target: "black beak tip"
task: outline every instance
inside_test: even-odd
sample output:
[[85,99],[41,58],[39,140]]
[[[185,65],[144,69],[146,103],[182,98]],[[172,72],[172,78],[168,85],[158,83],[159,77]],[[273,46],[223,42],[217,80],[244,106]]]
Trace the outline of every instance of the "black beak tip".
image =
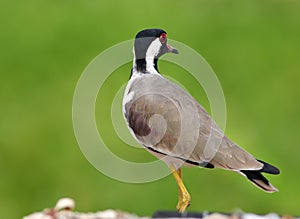
[[179,53],[177,49],[173,47],[168,44],[166,45],[167,49],[167,53],[168,52],[176,54],[180,54]]
[[175,54],[179,54],[179,51],[175,48],[174,48],[170,51]]

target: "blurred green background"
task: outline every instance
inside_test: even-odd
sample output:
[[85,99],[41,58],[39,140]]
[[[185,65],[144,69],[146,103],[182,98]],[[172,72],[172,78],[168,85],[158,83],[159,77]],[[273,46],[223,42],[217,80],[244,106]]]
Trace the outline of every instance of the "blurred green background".
[[[133,38],[136,33],[143,28],[158,27],[165,29],[170,38],[185,43],[200,53],[214,69],[222,85],[225,94],[228,114],[226,132],[229,137],[258,157],[280,167],[281,175],[268,177],[281,191],[275,194],[264,193],[237,174],[220,170],[184,169],[184,181],[192,196],[191,211],[211,211],[230,212],[237,208],[257,213],[276,212],[282,214],[300,215],[299,167],[300,93],[299,59],[300,43],[300,1],[294,0],[248,0],[242,1],[238,0],[134,1],[105,1],[87,0],[68,1],[42,0],[15,1],[1,0],[0,5],[0,67],[1,71],[0,88],[1,113],[0,132],[0,218],[19,218],[34,211],[53,206],[58,198],[68,196],[75,199],[78,211],[93,211],[110,208],[132,212],[142,215],[150,215],[158,209],[174,210],[177,202],[177,188],[172,176],[148,184],[129,184],[110,179],[96,170],[86,159],[81,152],[74,136],[72,124],[72,100],[75,87],[82,72],[91,60],[102,51],[117,43]],[[141,162],[155,159],[147,152],[127,146],[116,136],[110,120],[110,105],[116,92],[129,79],[130,63],[116,70],[106,82],[99,95],[96,112],[99,129],[105,131],[105,142],[112,147],[112,151],[122,157]],[[166,62],[160,62],[160,71],[179,81],[207,108],[209,107],[205,94],[197,83],[187,73],[177,74],[173,65]]]

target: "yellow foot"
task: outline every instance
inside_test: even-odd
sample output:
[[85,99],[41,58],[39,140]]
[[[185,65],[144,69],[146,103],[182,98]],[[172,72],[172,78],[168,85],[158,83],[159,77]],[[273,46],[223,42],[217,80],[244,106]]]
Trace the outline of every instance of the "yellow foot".
[[175,179],[177,183],[178,187],[178,199],[177,210],[181,213],[183,213],[190,204],[191,197],[184,185],[182,179],[181,168],[177,169],[173,166],[171,164],[170,168]]
[[187,192],[186,194],[182,194],[182,198],[181,196],[179,200],[176,209],[177,207],[178,212],[183,213],[190,204],[191,197],[190,196]]

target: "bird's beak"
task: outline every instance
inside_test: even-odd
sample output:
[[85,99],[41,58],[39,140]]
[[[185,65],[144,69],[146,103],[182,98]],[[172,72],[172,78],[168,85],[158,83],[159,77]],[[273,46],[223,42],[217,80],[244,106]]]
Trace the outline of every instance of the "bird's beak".
[[167,48],[168,52],[172,53],[177,54],[179,53],[177,49],[173,47],[168,44],[167,43]]

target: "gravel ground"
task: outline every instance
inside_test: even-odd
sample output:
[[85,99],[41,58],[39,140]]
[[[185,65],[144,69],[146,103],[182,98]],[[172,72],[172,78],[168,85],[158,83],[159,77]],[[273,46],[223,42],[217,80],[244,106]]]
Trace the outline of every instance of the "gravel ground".
[[230,214],[207,212],[189,212],[182,214],[178,213],[174,211],[161,211],[154,213],[152,217],[148,217],[138,216],[134,214],[129,213],[110,209],[102,211],[91,213],[82,213],[73,211],[75,204],[74,200],[69,198],[63,198],[59,200],[54,208],[44,209],[43,211],[34,213],[27,216],[23,217],[23,219],[139,219],[162,218],[174,218],[172,219],[181,218],[190,218],[213,219],[295,219],[300,219],[299,217],[285,216],[280,216],[274,213],[272,213],[265,215],[258,215],[250,213],[234,213]]

